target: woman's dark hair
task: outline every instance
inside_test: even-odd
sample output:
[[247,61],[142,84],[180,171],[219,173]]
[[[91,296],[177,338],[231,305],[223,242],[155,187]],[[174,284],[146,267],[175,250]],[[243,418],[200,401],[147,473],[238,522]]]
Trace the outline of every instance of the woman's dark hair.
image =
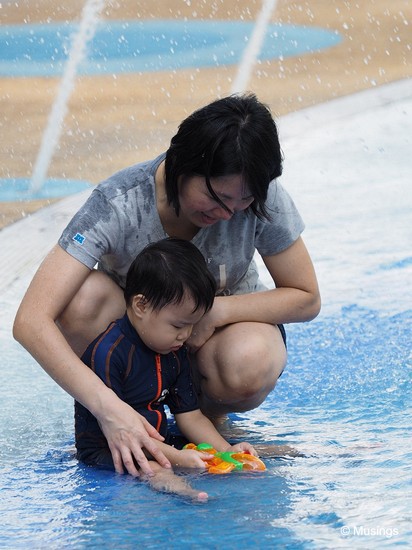
[[173,238],[168,238],[148,245],[138,254],[128,270],[124,295],[127,305],[130,305],[133,296],[140,294],[144,296],[150,306],[155,310],[159,310],[169,304],[179,304],[188,295],[192,297],[195,304],[194,311],[201,309],[206,312],[212,307],[216,290],[216,282],[207,267],[204,257],[195,245],[185,240]]
[[210,178],[232,175],[241,175],[245,185],[255,199],[249,208],[260,218],[270,218],[265,205],[269,183],[282,174],[282,153],[278,137],[277,127],[268,107],[262,103],[252,94],[246,95],[234,95],[217,100],[193,113],[182,122],[167,151],[165,165],[167,199],[178,215],[180,209],[178,183],[180,177],[204,176],[209,191],[215,200],[225,209],[229,210],[215,193],[210,183]]

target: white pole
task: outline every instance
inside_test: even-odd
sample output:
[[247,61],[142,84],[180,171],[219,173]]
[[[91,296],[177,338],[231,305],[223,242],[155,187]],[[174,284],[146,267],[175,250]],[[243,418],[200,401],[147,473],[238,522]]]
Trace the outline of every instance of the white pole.
[[34,167],[29,190],[29,194],[34,194],[40,190],[44,182],[54,153],[59,143],[62,131],[63,121],[67,113],[68,107],[68,101],[74,87],[78,67],[86,55],[86,46],[92,39],[95,33],[99,18],[99,15],[105,4],[105,0],[87,0],[82,12],[81,20],[78,32],[74,35],[69,55],[61,82],[59,88],[57,96],[53,104],[45,132],[43,133],[41,145]]
[[263,42],[272,13],[276,8],[277,0],[263,0],[261,9],[256,20],[252,34],[245,49],[240,63],[238,67],[237,75],[232,85],[231,92],[234,93],[241,93],[245,92],[248,86],[252,71],[261,50]]

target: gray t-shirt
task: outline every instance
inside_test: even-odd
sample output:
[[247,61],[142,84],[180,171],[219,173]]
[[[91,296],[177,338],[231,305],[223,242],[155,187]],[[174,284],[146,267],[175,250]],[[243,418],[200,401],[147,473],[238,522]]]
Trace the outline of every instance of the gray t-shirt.
[[[81,209],[77,212],[64,231],[58,244],[71,255],[91,269],[95,267],[105,272],[123,288],[128,268],[136,256],[147,244],[167,237],[157,212],[155,190],[155,172],[166,156],[162,154],[154,160],[138,164],[118,172],[97,186]],[[298,238],[305,226],[291,198],[278,182],[273,181],[269,186],[266,204],[272,220],[260,220],[251,212],[240,211],[235,213],[230,220],[218,222],[211,226],[201,228],[191,242],[200,249],[218,285],[218,293],[226,295],[252,292],[263,288],[259,281],[258,273],[253,257],[256,249],[262,256],[270,256],[285,250]]]

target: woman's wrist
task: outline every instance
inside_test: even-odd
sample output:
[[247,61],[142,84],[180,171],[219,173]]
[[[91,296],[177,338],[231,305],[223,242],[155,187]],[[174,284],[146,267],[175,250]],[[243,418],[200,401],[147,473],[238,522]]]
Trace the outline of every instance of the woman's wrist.
[[97,419],[106,420],[110,420],[111,416],[112,416],[111,411],[113,411],[118,407],[119,403],[123,403],[118,396],[99,379],[101,383],[100,387],[96,388],[96,391],[93,392],[94,398],[90,403],[89,410]]
[[216,328],[222,327],[226,325],[231,323],[230,319],[227,316],[228,311],[227,304],[228,306],[227,298],[222,296],[215,297],[214,303],[213,307],[211,311],[213,326]]

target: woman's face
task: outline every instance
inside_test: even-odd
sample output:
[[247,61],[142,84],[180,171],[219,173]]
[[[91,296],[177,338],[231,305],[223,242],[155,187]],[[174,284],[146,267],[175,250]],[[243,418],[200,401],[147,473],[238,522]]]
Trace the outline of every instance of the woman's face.
[[210,179],[211,186],[218,197],[228,208],[230,212],[224,209],[213,197],[210,193],[207,187],[205,177],[201,176],[194,176],[183,178],[179,181],[179,199],[181,210],[181,214],[196,227],[204,227],[212,225],[222,220],[229,220],[236,211],[241,211],[247,209],[252,203],[254,198],[249,191],[244,185],[240,175],[230,175]]

